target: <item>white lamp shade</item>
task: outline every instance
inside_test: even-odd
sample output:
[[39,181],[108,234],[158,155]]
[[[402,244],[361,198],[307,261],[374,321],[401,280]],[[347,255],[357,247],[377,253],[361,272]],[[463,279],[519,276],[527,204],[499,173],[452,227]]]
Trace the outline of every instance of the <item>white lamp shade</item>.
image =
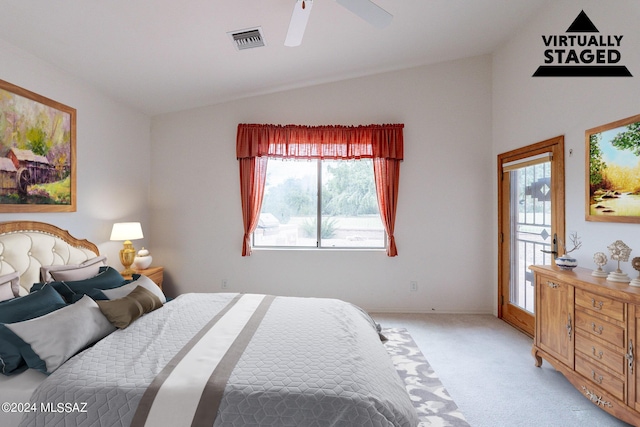
[[121,241],[141,239],[144,238],[140,222],[125,222],[123,223],[114,223],[111,234],[110,240],[115,241]]

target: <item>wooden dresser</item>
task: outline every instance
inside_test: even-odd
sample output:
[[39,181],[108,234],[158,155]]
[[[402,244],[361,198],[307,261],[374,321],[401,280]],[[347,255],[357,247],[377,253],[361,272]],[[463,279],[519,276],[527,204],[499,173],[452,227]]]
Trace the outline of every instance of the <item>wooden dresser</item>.
[[609,282],[605,279],[591,276],[592,270],[577,267],[572,271],[565,271],[549,266],[533,266],[529,268],[535,273],[536,301],[535,337],[532,353],[536,360],[536,366],[541,366],[543,358],[559,371],[581,392],[596,405],[620,419],[633,425],[640,425],[640,375],[636,361],[640,349],[640,289],[624,283]]

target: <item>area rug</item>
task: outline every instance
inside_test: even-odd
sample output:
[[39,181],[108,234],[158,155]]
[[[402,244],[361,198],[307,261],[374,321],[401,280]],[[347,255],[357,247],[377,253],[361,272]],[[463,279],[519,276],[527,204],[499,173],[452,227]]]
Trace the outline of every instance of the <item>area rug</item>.
[[469,427],[468,423],[428,362],[406,329],[400,328],[382,328],[382,334],[388,339],[384,344],[387,349],[400,376],[406,384],[407,390],[419,416],[420,422],[419,427]]

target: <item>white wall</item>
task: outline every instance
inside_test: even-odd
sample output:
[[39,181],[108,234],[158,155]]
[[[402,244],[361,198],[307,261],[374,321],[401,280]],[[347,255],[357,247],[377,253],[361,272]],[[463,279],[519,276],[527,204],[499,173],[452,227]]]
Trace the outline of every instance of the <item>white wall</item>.
[[[620,238],[633,249],[631,256],[640,256],[640,225],[589,222],[585,221],[585,130],[631,116],[640,114],[640,85],[637,80],[640,75],[640,28],[637,24],[640,20],[640,3],[634,0],[618,0],[611,2],[592,0],[566,0],[552,3],[504,46],[493,55],[493,164],[495,168],[497,154],[560,135],[565,135],[566,233],[578,232],[583,242],[582,248],[573,253],[582,267],[595,268],[592,259],[594,253],[600,251],[607,253],[607,246]],[[563,34],[583,9],[602,34],[624,35],[620,50],[622,54],[621,64],[626,65],[635,77],[629,78],[532,78],[532,73],[544,62],[542,35]],[[623,269],[633,277],[637,274],[627,262]],[[494,173],[492,188],[497,189],[496,177]],[[493,206],[497,206],[497,194],[495,189]],[[615,265],[610,260],[608,270],[614,269]],[[494,283],[497,283],[497,274],[493,268]],[[493,228],[497,231],[497,220]],[[497,286],[492,288],[497,294]],[[494,207],[494,219],[497,214]]]
[[[91,85],[0,40],[0,78],[77,109],[78,211],[74,213],[30,214],[0,214],[0,220],[29,219],[54,223],[97,243],[115,266],[120,243],[107,242],[113,221],[141,220],[147,238],[135,244],[149,246],[156,262],[166,267],[167,292],[220,291],[220,281],[227,278],[231,291],[342,297],[372,310],[470,312],[496,312],[496,156],[500,153],[559,135],[565,135],[566,153],[567,231],[577,231],[585,243],[576,254],[581,265],[590,267],[592,254],[621,238],[639,253],[640,225],[633,224],[594,223],[584,221],[585,175],[584,130],[640,113],[640,86],[635,78],[534,78],[530,76],[543,61],[542,35],[563,33],[583,8],[603,34],[623,34],[622,61],[634,75],[640,76],[640,3],[636,1],[560,0],[551,4],[491,57],[483,56],[264,96],[150,118],[108,97]],[[405,160],[402,166],[396,234],[400,256],[391,259],[379,252],[256,251],[252,257],[240,257],[242,229],[235,144],[236,125],[249,122],[265,123],[332,124],[405,123]],[[419,292],[408,292],[410,280],[418,280]],[[628,264],[624,266],[626,272],[635,274]]]
[[[356,303],[370,310],[466,312],[491,312],[493,305],[493,258],[490,252],[494,238],[492,212],[491,88],[491,57],[484,56],[263,96],[152,118],[152,171],[151,201],[153,245],[150,249],[155,260],[166,267],[166,291],[171,294],[195,291],[220,291],[220,281],[227,278],[230,291],[257,292],[292,295],[337,297]],[[405,123],[405,160],[402,165],[396,232],[399,256],[391,259],[382,252],[299,251],[255,251],[251,257],[241,257],[242,225],[239,192],[239,173],[234,151],[237,123],[318,124],[336,124]],[[418,280],[418,292],[409,292],[410,280]]]
[[[34,57],[28,53],[0,40],[0,79],[4,80],[77,109],[77,212],[71,213],[0,214],[0,222],[21,219],[48,222],[70,231],[72,235],[87,239],[99,245],[101,252],[108,256],[111,264],[121,268],[118,258],[118,251],[123,244],[109,241],[112,222],[127,220],[141,220],[144,232],[148,221],[149,178],[150,174],[150,118],[109,98],[88,84]],[[145,244],[144,240],[135,244]]]

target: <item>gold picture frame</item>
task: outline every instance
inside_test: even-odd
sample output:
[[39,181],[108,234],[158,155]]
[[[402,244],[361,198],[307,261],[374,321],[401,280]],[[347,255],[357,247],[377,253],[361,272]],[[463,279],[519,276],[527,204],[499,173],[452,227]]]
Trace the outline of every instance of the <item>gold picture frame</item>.
[[76,110],[70,107],[0,79],[0,212],[76,212]]
[[591,221],[630,223],[640,223],[640,114],[590,129],[585,132],[586,172],[586,220]]

